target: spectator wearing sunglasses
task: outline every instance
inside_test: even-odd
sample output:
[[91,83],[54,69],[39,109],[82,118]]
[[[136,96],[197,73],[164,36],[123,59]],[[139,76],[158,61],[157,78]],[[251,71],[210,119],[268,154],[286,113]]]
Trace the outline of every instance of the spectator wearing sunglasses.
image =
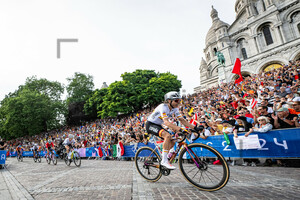
[[254,132],[266,132],[272,130],[273,126],[270,122],[270,120],[265,116],[259,116],[257,120],[258,122],[253,129]]

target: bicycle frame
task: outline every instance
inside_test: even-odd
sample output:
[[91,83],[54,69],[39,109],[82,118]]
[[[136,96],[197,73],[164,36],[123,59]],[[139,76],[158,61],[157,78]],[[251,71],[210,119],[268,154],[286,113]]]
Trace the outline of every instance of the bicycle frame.
[[[198,162],[194,159],[194,157],[198,158],[194,152],[189,150],[187,146],[189,145],[185,142],[181,142],[177,144],[179,145],[178,146],[173,154],[169,160],[170,160],[170,163],[172,163],[183,147],[184,148],[185,148],[192,159],[199,169],[199,163],[201,163],[199,159]],[[158,147],[156,136],[153,137],[153,138],[155,146],[156,146],[154,150],[159,150],[156,152],[158,152],[161,157],[162,157],[162,150],[161,152],[159,145]],[[191,155],[193,154],[194,156]]]
[[49,154],[46,154],[46,157],[49,157],[51,160],[53,155],[55,156],[54,151],[53,149],[49,149]]

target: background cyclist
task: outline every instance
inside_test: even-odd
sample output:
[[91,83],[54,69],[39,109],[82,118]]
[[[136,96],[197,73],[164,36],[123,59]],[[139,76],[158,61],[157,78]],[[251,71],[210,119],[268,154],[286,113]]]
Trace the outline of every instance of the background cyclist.
[[76,141],[74,140],[74,136],[73,134],[69,134],[68,136],[63,143],[65,146],[67,152],[68,158],[69,159],[71,159],[71,155],[69,151],[71,150],[69,149],[73,146],[71,145],[75,145]]
[[35,156],[39,154],[37,153],[39,150],[39,146],[37,142],[35,141],[33,145],[33,149],[32,147],[33,153],[33,157],[37,157]]
[[173,130],[177,132],[182,132],[189,133],[185,128],[182,128],[170,122],[170,120],[174,115],[178,119],[183,126],[195,129],[198,132],[204,128],[202,127],[198,127],[189,123],[190,122],[186,121],[180,113],[178,108],[179,108],[181,97],[178,92],[172,91],[165,94],[164,98],[165,102],[156,107],[152,114],[147,118],[146,127],[147,132],[154,135],[158,136],[164,139],[162,157],[161,165],[169,169],[175,169],[175,167],[170,164],[167,156],[170,149],[174,146],[176,141],[171,139],[170,133],[161,126],[164,125]]
[[49,156],[49,151],[52,150],[52,146],[54,149],[54,145],[51,139],[48,139],[48,141],[45,146],[47,151],[47,154],[45,154]]
[[21,144],[20,142],[16,149],[17,152],[17,156],[22,155],[24,149]]

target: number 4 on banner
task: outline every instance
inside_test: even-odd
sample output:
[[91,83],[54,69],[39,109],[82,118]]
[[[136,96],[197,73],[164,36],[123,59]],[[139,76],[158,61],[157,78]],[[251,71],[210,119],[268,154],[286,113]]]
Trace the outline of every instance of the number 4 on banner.
[[282,144],[278,143],[277,138],[274,138],[274,142],[276,145],[284,147],[284,149],[288,149],[287,143],[286,140],[285,141],[284,139]]

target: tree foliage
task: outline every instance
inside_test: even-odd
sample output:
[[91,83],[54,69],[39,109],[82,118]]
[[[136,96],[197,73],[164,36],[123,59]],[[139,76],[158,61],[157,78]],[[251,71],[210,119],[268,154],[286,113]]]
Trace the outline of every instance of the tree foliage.
[[168,72],[166,73],[157,73],[153,70],[137,70],[129,74],[128,72],[121,75],[123,81],[117,81],[113,83],[106,89],[101,93],[96,90],[92,96],[86,101],[85,108],[85,112],[88,114],[95,113],[96,110],[99,117],[103,118],[106,117],[116,117],[117,115],[130,113],[135,112],[144,108],[153,106],[163,101],[164,94],[170,91],[178,91],[181,87],[181,81],[177,80],[177,76],[174,75]]
[[0,134],[7,138],[11,138],[29,135],[34,135],[44,131],[58,127],[63,124],[64,116],[66,113],[66,107],[64,102],[60,98],[60,97],[64,90],[63,85],[57,82],[52,82],[45,79],[38,79],[34,76],[26,79],[25,85],[21,85],[18,90],[8,95],[1,101],[0,114]]
[[107,94],[108,90],[107,88],[104,88],[100,89],[96,89],[90,96],[84,105],[84,110],[87,115],[88,115],[93,119],[97,118],[98,116],[98,114],[97,114],[99,110],[102,110],[101,105],[103,102],[104,96]]
[[66,88],[68,95],[67,102],[68,104],[72,103],[81,102],[85,102],[90,95],[93,91],[94,85],[93,81],[93,77],[90,75],[82,74],[84,73],[75,72],[74,76],[70,78],[67,78],[68,84]]
[[88,115],[85,115],[84,109],[84,105],[93,92],[94,83],[93,82],[93,77],[90,75],[82,74],[84,73],[75,72],[74,76],[70,78],[66,78],[69,83],[66,88],[68,95],[67,99],[68,109],[67,124],[70,125],[78,125],[84,120],[88,120],[90,119]]

